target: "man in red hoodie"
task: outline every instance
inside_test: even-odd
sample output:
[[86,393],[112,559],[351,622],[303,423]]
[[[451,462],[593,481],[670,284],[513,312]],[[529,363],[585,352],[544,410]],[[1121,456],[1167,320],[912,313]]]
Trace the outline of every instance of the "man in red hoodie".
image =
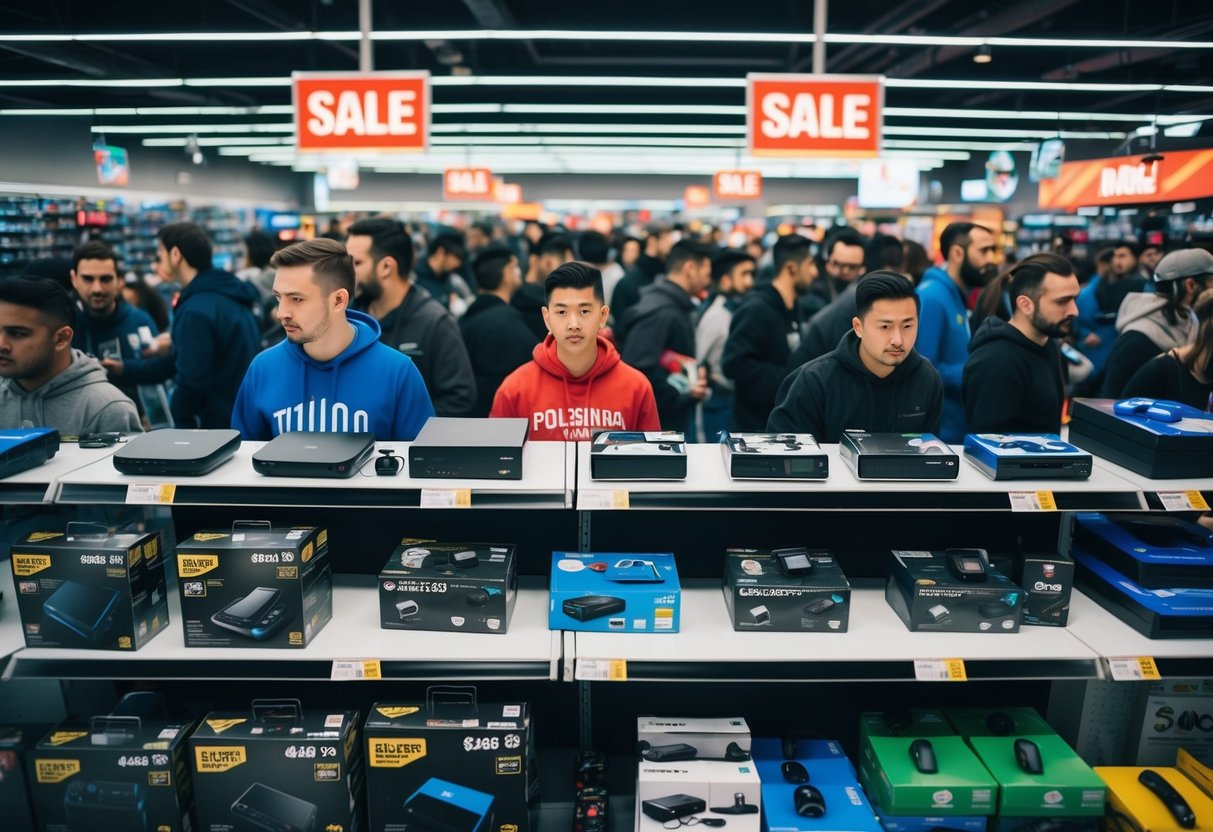
[[489,417],[521,417],[530,420],[530,440],[587,441],[599,430],[658,431],[660,427],[652,386],[644,374],[624,363],[613,345],[597,333],[606,325],[610,309],[605,305],[601,272],[586,262],[572,261],[552,270],[545,282],[546,303],[541,312],[549,333],[533,352],[533,359],[505,377],[494,398]]

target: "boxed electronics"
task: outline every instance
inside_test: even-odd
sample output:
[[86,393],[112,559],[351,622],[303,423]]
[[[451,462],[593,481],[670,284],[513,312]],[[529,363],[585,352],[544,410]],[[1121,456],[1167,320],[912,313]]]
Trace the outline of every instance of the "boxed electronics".
[[169,616],[160,532],[133,534],[110,534],[106,527],[87,523],[68,523],[65,532],[33,532],[12,546],[11,565],[26,644],[30,647],[59,647],[126,650],[139,649],[168,625]]
[[1166,679],[1150,682],[1139,692],[1132,723],[1138,729],[1131,733],[1127,757],[1140,765],[1169,765],[1175,760],[1177,751],[1182,748],[1206,765],[1213,765],[1213,679]]
[[1069,556],[1053,552],[1039,552],[1022,548],[1012,553],[996,553],[991,555],[992,565],[1019,585],[1024,591],[1022,603],[1022,624],[1027,625],[1050,626],[1067,626],[1075,567],[1073,560]]
[[5,823],[14,830],[35,829],[32,813],[32,798],[29,780],[27,776],[28,759],[37,741],[45,732],[45,728],[35,729],[30,726],[0,726],[0,805],[3,809]]
[[1077,513],[1074,536],[1075,545],[1106,563],[1122,575],[1143,586],[1153,588],[1181,587],[1213,589],[1213,532],[1198,524],[1168,515],[1106,515],[1098,513]]
[[552,557],[549,604],[549,628],[557,630],[670,633],[679,632],[681,591],[673,553],[579,553],[556,551]]
[[609,480],[685,480],[687,475],[687,462],[685,438],[683,432],[671,431],[661,432],[605,431],[594,436],[590,451],[590,470],[592,479]]
[[689,718],[642,716],[637,719],[637,745],[641,759],[651,762],[674,762],[695,759],[715,759],[736,762],[747,762],[751,755],[749,727],[744,718]]
[[190,722],[168,718],[159,694],[131,693],[121,701],[111,714],[80,722],[69,719],[47,734],[28,755],[28,772],[39,828],[47,832],[109,832],[113,830],[156,830],[160,832],[189,832],[194,797],[186,745]]
[[637,775],[635,829],[639,832],[660,832],[671,828],[669,824],[726,826],[735,832],[760,832],[761,783],[753,763],[695,759],[668,763],[639,761]]
[[477,700],[475,688],[437,687],[429,689],[425,701],[375,703],[369,712],[364,728],[367,765],[367,799],[370,832],[413,832],[427,829],[442,832],[528,832],[536,827],[538,776],[529,704],[523,703],[489,703]]
[[1089,596],[1109,612],[1149,638],[1206,638],[1213,634],[1213,589],[1179,587],[1163,588],[1147,588],[1121,574],[1103,561],[1075,545],[1070,552],[1075,562],[1078,586]]
[[272,528],[268,522],[239,522],[229,531],[201,531],[177,545],[177,566],[185,645],[189,647],[235,647],[304,648],[332,618],[332,582],[327,530],[315,527]]
[[1023,590],[1002,573],[990,565],[987,552],[982,549],[951,549],[927,551],[893,550],[885,592],[885,599],[911,631],[1015,633],[1021,626]]
[[[837,741],[829,740],[794,740],[794,749],[786,749],[787,740],[756,738],[752,744],[754,759],[762,784],[763,832],[830,832],[880,832],[881,827],[865,794],[858,784],[857,773]],[[796,765],[787,766],[789,760]]]
[[727,549],[723,585],[724,599],[735,631],[847,632],[851,593],[850,585],[837,562],[828,550],[793,547],[781,549]]
[[1213,470],[1213,415],[1183,405],[1131,408],[1133,412],[1117,412],[1117,404],[1125,411],[1124,401],[1079,398],[1073,400],[1068,438],[1072,443],[1126,468],[1148,477],[1157,479],[1203,477]]
[[957,478],[959,466],[958,456],[950,447],[932,434],[927,433],[915,434],[877,433],[848,429],[840,436],[839,455],[859,479],[894,480],[940,480]]
[[391,629],[491,633],[506,633],[517,595],[517,570],[514,545],[443,543],[405,539],[380,571],[378,584],[381,628]]
[[727,470],[733,479],[791,479],[798,480],[827,479],[829,472],[828,457],[811,434],[781,433],[735,433],[723,432],[720,442]]
[[408,475],[413,478],[521,480],[522,476],[523,448],[528,434],[528,421],[523,418],[480,419],[466,418],[430,417],[408,449]]
[[1142,767],[1138,766],[1098,767],[1094,769],[1108,786],[1108,815],[1115,821],[1108,828],[1129,829],[1141,832],[1173,832],[1181,828],[1201,832],[1213,831],[1213,771],[1181,749],[1177,754],[1174,767],[1162,766]]
[[26,428],[16,429],[10,428],[0,432],[0,479],[41,465],[51,458],[57,453],[60,443],[60,434],[55,428]]
[[357,711],[304,710],[297,699],[254,700],[248,711],[217,711],[207,714],[189,739],[199,832],[232,832],[236,830],[271,830],[275,832],[322,832],[329,829],[353,832],[362,826],[363,757],[358,735]]
[[964,452],[967,460],[993,480],[1089,479],[1093,463],[1091,455],[1064,441],[1056,434],[966,434],[964,441]]

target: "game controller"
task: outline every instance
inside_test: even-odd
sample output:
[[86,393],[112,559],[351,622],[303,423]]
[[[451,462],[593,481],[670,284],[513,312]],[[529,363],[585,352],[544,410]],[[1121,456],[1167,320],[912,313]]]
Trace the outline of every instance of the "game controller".
[[1178,402],[1141,397],[1119,400],[1113,406],[1114,414],[1122,416],[1143,416],[1148,419],[1171,423],[1180,421],[1183,417],[1184,406]]
[[1020,449],[1031,452],[1056,452],[1070,450],[1070,446],[1059,440],[1053,440],[1041,437],[1022,435],[1000,435],[990,439],[991,443],[1001,449]]

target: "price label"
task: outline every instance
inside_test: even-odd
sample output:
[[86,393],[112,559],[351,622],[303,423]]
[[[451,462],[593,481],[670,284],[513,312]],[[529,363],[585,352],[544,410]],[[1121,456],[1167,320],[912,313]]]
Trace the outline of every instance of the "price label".
[[1158,497],[1165,511],[1209,511],[1209,505],[1200,491],[1196,490],[1180,491],[1157,492]]
[[374,660],[333,660],[330,679],[339,681],[350,680],[382,680],[381,661],[376,659]]
[[630,504],[629,492],[625,490],[613,490],[589,489],[579,493],[579,509],[600,509],[625,510],[629,508]]
[[126,504],[170,504],[174,501],[176,485],[169,483],[132,483],[127,486]]
[[915,660],[915,678],[919,681],[967,681],[967,676],[963,659],[943,659],[941,660]]
[[579,681],[627,681],[627,661],[623,659],[578,659],[576,663],[575,679]]
[[1057,511],[1057,506],[1052,491],[1010,491],[1008,495],[1012,512],[1030,512]]
[[1161,676],[1154,659],[1150,657],[1108,657],[1109,667],[1113,680],[1123,681],[1160,680]]
[[422,489],[420,497],[420,508],[471,508],[471,489]]

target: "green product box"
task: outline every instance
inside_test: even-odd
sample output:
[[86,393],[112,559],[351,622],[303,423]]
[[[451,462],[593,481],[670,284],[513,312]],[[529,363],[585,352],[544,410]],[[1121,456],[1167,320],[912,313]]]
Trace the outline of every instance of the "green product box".
[[1027,774],[1018,763],[1014,746],[1021,737],[1007,736],[976,736],[968,738],[971,747],[1000,786],[998,812],[1003,817],[1062,817],[1103,815],[1106,798],[1106,788],[1102,780],[1061,738],[1054,735],[1037,735],[1026,741],[1036,744],[1042,764],[1043,774]]
[[935,736],[928,738],[939,770],[932,774],[919,772],[911,752],[911,744],[924,737],[908,736],[869,736],[861,740],[859,773],[861,782],[872,801],[894,816],[970,816],[995,814],[998,784],[960,736]]
[[914,709],[902,712],[865,712],[860,715],[860,740],[864,741],[870,737],[896,737],[907,736],[911,739],[921,737],[951,736],[956,732],[941,709]]
[[945,715],[955,729],[956,733],[966,737],[1006,736],[1023,737],[1051,736],[1056,734],[1055,730],[1043,719],[1035,709],[1028,707],[1009,707],[1007,708],[949,708],[944,710]]

